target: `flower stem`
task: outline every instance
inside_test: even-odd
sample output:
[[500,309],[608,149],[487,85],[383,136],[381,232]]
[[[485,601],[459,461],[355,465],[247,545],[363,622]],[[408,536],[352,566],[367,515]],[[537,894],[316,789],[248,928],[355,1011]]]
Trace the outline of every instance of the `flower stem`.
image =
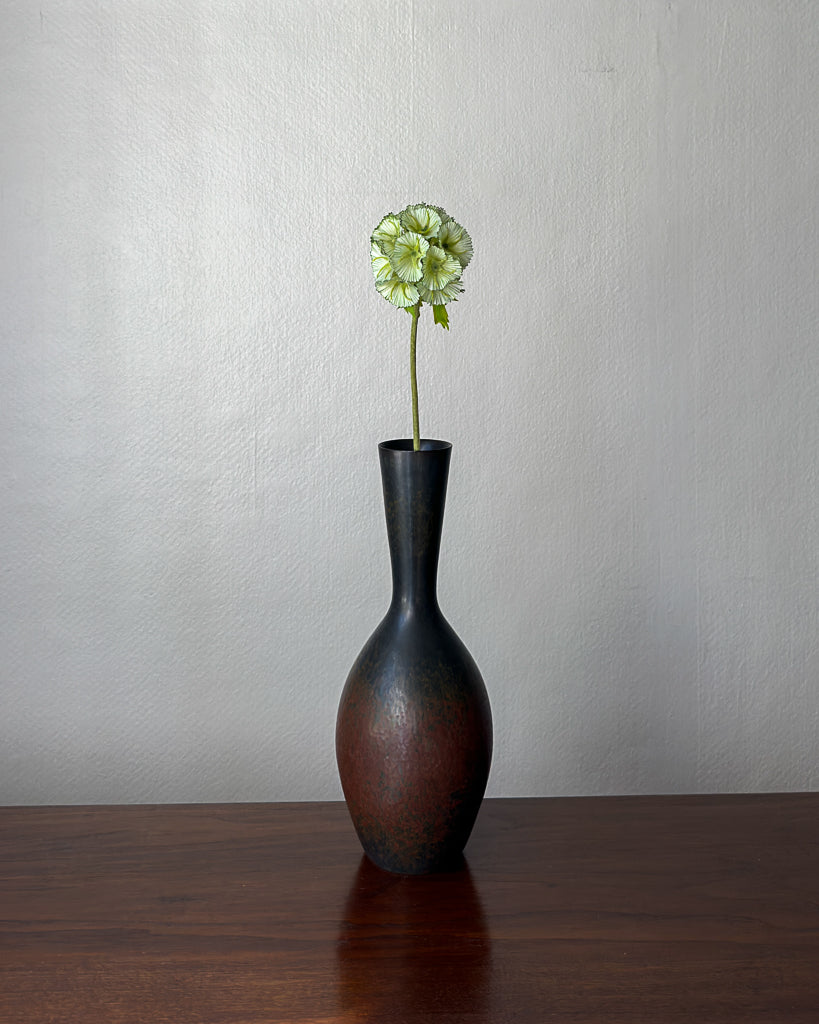
[[413,451],[420,451],[420,438],[416,365],[416,342],[418,321],[421,303],[419,301],[412,309],[411,341],[410,348],[410,365],[412,401],[413,435]]

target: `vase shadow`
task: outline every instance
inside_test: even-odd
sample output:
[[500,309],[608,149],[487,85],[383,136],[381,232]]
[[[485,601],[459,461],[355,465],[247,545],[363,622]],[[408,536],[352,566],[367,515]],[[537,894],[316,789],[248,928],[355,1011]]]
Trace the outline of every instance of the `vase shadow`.
[[417,876],[396,875],[383,872],[364,855],[351,882],[337,941],[338,1003],[348,1020],[385,1022],[444,1020],[450,1015],[488,1023],[491,962],[491,943],[480,898],[467,864],[463,856],[446,872]]

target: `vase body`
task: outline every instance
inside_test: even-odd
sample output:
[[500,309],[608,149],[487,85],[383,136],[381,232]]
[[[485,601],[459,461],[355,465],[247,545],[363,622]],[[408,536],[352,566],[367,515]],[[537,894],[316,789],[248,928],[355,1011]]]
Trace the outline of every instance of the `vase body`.
[[413,452],[411,439],[381,443],[379,451],[394,591],[387,614],[367,642],[349,673],[341,698],[336,726],[336,754],[342,786],[353,823],[367,856],[382,869],[413,875],[446,868],[459,857],[468,839],[482,801],[491,762],[493,728],[486,689],[476,664],[439,609],[437,599],[437,571],[451,447],[447,442],[422,440],[420,452]]

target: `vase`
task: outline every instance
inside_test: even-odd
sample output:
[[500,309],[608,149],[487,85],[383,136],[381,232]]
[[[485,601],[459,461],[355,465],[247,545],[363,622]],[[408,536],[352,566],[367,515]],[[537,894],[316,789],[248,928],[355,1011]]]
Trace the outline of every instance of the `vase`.
[[363,648],[349,674],[340,701],[336,729],[336,756],[344,795],[355,828],[367,856],[382,869],[400,874],[418,874],[445,869],[458,859],[470,835],[484,795],[492,754],[492,720],[486,688],[475,662],[437,606],[437,574],[451,447],[448,442],[422,439],[420,451],[413,451],[412,440],[391,440],[378,445],[393,583],[392,600],[385,616]]

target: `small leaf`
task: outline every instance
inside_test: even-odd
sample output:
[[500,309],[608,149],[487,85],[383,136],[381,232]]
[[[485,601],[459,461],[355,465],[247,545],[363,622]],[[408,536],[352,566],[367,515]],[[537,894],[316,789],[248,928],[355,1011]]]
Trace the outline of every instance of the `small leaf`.
[[445,305],[433,305],[433,316],[435,324],[439,324],[447,330],[449,330],[449,324],[447,311]]

